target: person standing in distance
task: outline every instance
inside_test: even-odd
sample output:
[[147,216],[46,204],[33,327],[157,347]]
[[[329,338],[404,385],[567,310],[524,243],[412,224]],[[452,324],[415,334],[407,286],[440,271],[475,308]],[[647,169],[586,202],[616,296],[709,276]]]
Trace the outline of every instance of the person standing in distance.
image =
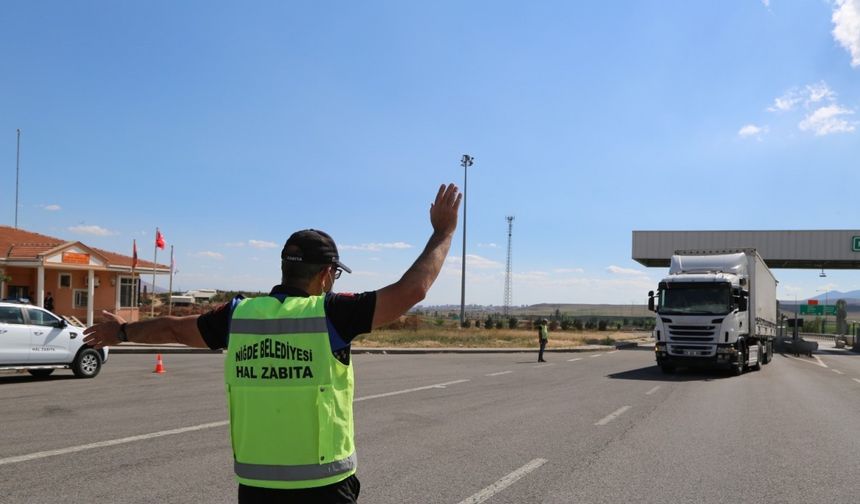
[[540,319],[538,322],[538,329],[539,345],[540,345],[538,362],[546,362],[543,357],[544,351],[548,341],[548,330],[547,326],[548,322],[546,319]]
[[354,388],[353,371],[350,362],[350,343],[356,336],[396,320],[425,297],[439,273],[450,248],[462,197],[455,184],[441,185],[429,212],[433,231],[422,253],[397,282],[375,291],[353,294],[337,294],[330,291],[342,271],[351,272],[341,261],[333,238],[321,231],[309,229],[296,232],[288,238],[281,255],[282,279],[267,296],[245,299],[240,296],[202,315],[158,318],[129,323],[106,311],[106,321],[85,329],[85,343],[98,349],[124,341],[153,344],[180,343],[193,347],[226,349],[225,378],[239,503],[356,503],[361,488],[357,478],[352,407]]
[[43,306],[47,311],[53,312],[54,310],[54,300],[50,291],[48,291],[45,296]]

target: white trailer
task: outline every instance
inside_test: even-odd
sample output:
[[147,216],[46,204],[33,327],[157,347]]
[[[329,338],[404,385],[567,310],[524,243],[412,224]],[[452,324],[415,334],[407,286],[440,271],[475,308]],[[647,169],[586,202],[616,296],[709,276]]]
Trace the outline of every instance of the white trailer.
[[777,320],[776,280],[758,253],[753,249],[709,250],[678,251],[672,256],[669,275],[659,282],[657,293],[649,292],[649,309],[656,312],[656,323],[654,332],[656,361],[663,371],[669,373],[683,366],[728,368],[738,375],[748,368],[757,369],[771,361]]

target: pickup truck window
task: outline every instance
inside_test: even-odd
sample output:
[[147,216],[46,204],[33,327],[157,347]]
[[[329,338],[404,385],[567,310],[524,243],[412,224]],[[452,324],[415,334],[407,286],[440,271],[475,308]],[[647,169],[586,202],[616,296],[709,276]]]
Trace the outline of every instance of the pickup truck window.
[[27,312],[30,324],[42,326],[56,326],[59,321],[59,319],[45,311],[33,308],[28,308]]
[[0,323],[15,324],[24,324],[24,320],[22,310],[18,307],[0,306]]

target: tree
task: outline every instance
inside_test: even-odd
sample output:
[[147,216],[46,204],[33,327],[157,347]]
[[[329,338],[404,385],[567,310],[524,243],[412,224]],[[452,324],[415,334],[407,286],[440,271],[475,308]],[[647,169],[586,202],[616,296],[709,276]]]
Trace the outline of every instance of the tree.
[[510,317],[508,321],[508,325],[509,329],[516,329],[518,325],[518,319],[515,317]]

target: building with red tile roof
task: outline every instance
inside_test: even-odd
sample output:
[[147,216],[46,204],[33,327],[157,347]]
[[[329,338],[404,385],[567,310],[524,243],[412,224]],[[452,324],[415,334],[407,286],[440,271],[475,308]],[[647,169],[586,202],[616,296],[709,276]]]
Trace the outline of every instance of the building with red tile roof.
[[73,316],[91,325],[94,321],[94,314],[106,310],[117,313],[128,321],[139,320],[140,274],[170,274],[170,267],[138,259],[137,264],[133,269],[133,257],[91,247],[79,241],[71,241],[0,225],[0,299],[28,299],[34,304],[44,306],[45,295],[50,292],[54,301],[54,310],[58,315]]

